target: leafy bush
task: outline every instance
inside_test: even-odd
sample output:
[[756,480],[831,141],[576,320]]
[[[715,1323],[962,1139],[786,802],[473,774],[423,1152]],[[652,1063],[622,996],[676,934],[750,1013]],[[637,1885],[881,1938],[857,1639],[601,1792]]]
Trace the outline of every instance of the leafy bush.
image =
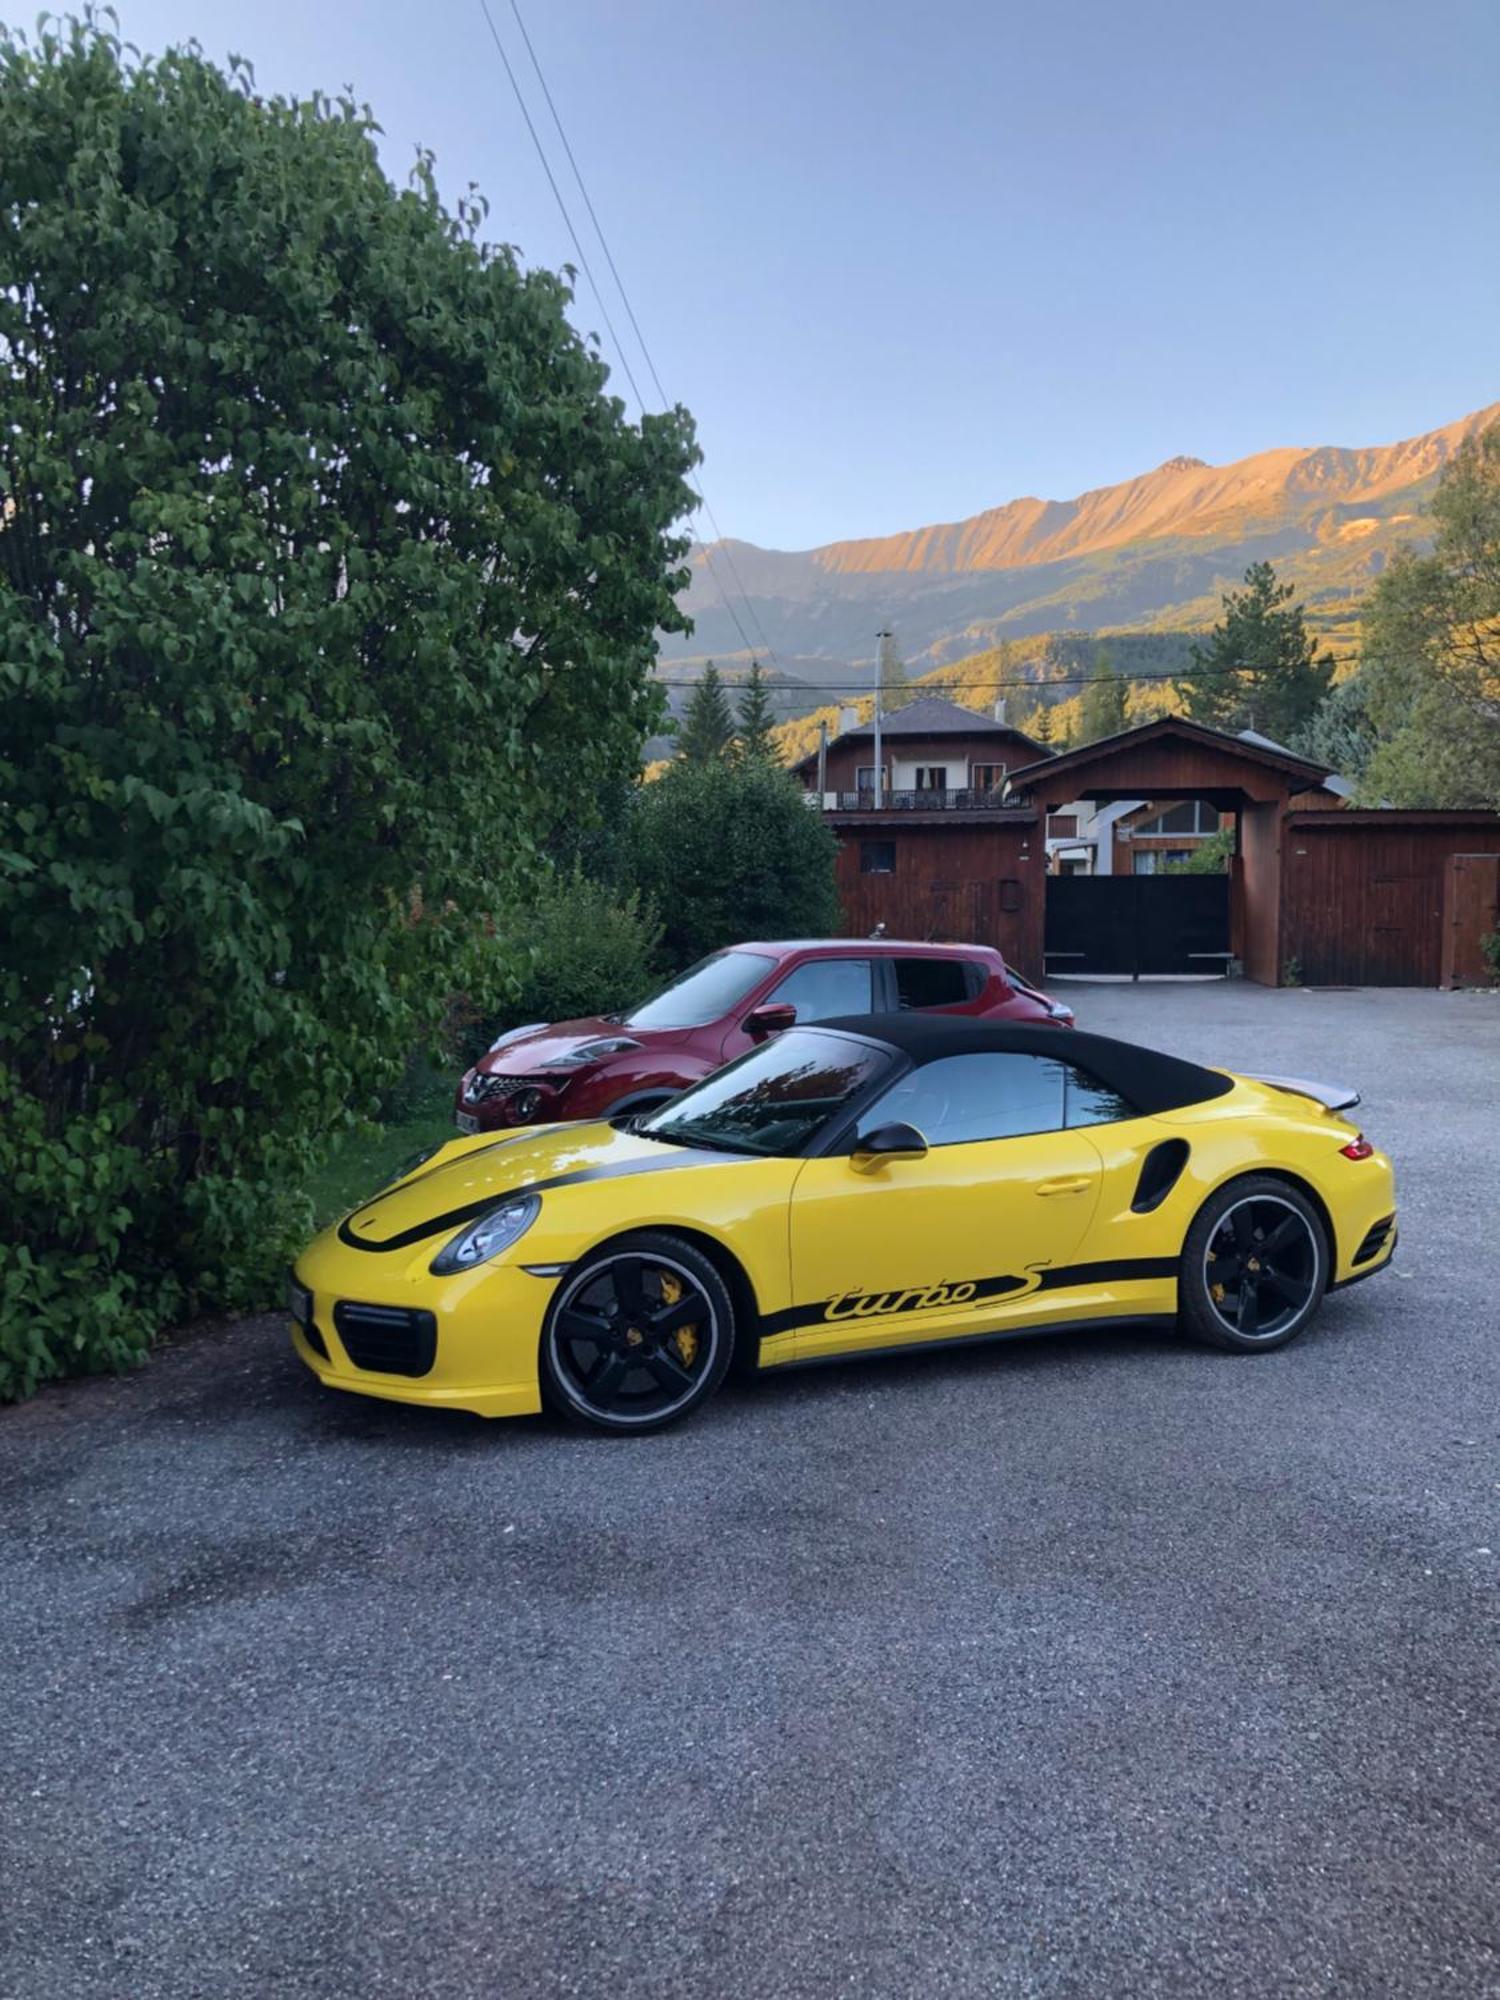
[[564,282],[478,240],[479,205],[442,210],[427,165],[400,195],[380,172],[368,120],[349,102],[264,100],[191,52],[137,61],[106,33],[44,26],[36,48],[0,30],[0,935],[0,1397],[73,1369],[120,1365],[173,1313],[263,1299],[308,1213],[302,1180],[332,1132],[371,1109],[453,991],[503,991],[505,964],[488,915],[514,903],[545,842],[633,764],[657,703],[648,679],[655,627],[675,625],[691,429],[680,411],[629,427],[597,356],[566,324]]
[[486,1045],[498,1026],[565,1019],[623,1008],[647,995],[656,977],[662,926],[639,891],[620,894],[587,876],[576,863],[572,870],[547,877],[522,913],[506,925],[511,947],[506,961],[510,991],[498,1009],[485,1013],[479,1023]]
[[1235,850],[1235,827],[1231,824],[1204,838],[1183,860],[1165,862],[1160,872],[1165,875],[1211,875],[1228,873]]
[[736,762],[674,763],[658,781],[640,787],[631,812],[629,846],[634,879],[661,913],[667,956],[680,967],[709,951],[743,938],[830,934],[837,930],[840,912],[835,882],[836,840],[791,774],[761,759],[751,758]]

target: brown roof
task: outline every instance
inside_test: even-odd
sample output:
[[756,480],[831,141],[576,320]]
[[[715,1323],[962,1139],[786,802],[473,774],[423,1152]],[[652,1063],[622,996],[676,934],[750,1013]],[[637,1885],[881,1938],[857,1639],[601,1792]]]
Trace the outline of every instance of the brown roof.
[[1263,738],[1219,730],[1184,717],[1165,716],[1010,772],[1011,788],[1025,790],[1045,778],[1049,786],[1056,775],[1073,776],[1128,749],[1164,738],[1177,737],[1307,781],[1308,787],[1317,786],[1332,775],[1330,768],[1299,756]]
[[[1015,726],[933,694],[920,694],[881,718],[882,740],[904,737],[970,736],[980,734],[1005,735],[1045,756],[1047,747]],[[873,738],[873,721],[866,721],[830,739],[830,746]],[[811,752],[792,767],[799,770],[815,762],[817,753]]]

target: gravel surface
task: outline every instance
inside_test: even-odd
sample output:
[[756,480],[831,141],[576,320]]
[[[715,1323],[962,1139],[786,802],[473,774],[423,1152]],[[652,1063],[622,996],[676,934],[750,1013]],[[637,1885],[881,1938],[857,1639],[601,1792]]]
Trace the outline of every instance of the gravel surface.
[[1047,1996],[1497,1995],[1496,1607],[1500,1565],[1499,1001],[1481,995],[1076,985],[1082,1023],[1224,1062],[1356,1082],[1402,1177],[1398,1271],[1330,1300],[1313,1332],[1281,1354],[1237,1359],[1142,1335],[1092,1335],[842,1367],[732,1388],[688,1428],[646,1440],[592,1441],[541,1419],[493,1426],[320,1392],[268,1317],[197,1334],[130,1380],[73,1384],[0,1416],[0,1995],[16,2000],[265,1995]]

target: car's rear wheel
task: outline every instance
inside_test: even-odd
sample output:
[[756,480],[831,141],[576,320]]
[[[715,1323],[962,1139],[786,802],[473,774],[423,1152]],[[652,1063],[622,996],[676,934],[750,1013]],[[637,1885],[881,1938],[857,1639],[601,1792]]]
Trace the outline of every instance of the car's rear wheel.
[[1185,1239],[1179,1275],[1179,1316],[1184,1329],[1203,1342],[1235,1352],[1267,1351],[1284,1345],[1303,1331],[1321,1303],[1329,1278],[1329,1248],[1323,1224],[1313,1204],[1294,1186],[1267,1176],[1250,1176],[1220,1189],[1201,1208]]
[[551,1306],[542,1337],[540,1359],[542,1387],[548,1403],[577,1422],[607,1432],[640,1434],[679,1420],[700,1406],[717,1388],[729,1365],[734,1339],[734,1311],[729,1292],[711,1261],[692,1244],[668,1232],[643,1232],[621,1238],[588,1257],[567,1276]]

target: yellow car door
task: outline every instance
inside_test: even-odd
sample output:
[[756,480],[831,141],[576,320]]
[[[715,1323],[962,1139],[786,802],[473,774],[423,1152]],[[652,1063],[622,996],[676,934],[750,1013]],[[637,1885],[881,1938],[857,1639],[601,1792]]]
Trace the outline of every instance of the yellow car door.
[[[1065,1064],[1043,1056],[968,1052],[930,1062],[899,1079],[862,1116],[850,1150],[806,1162],[797,1178],[790,1203],[791,1337],[792,1360],[994,1331],[1013,1321],[1045,1317],[1034,1298],[1047,1271],[1059,1271],[1078,1259],[1098,1203],[1103,1171],[1100,1153],[1085,1131],[1065,1127]],[[899,1149],[902,1126],[921,1136],[922,1152]],[[859,1143],[872,1137],[899,1150],[871,1152]]]

